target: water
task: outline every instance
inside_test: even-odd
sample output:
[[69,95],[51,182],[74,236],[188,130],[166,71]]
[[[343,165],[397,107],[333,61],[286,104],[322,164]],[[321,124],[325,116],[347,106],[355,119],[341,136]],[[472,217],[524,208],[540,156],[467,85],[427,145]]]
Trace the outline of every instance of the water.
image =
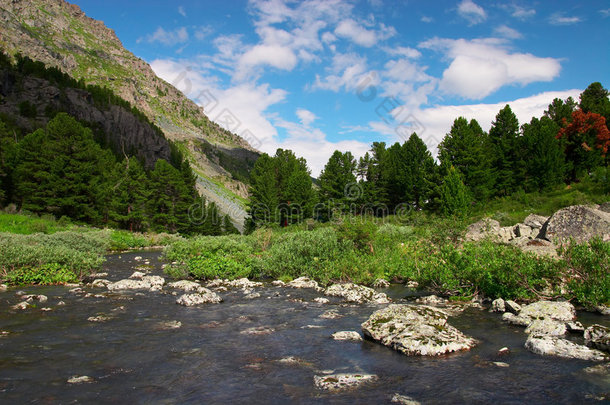
[[[436,358],[408,357],[373,342],[345,342],[332,340],[329,335],[340,330],[360,330],[360,326],[377,307],[344,305],[334,298],[329,305],[311,302],[320,295],[312,291],[267,287],[258,290],[262,297],[248,301],[240,291],[220,293],[225,303],[188,308],[174,304],[176,297],[166,293],[144,292],[109,293],[103,289],[85,289],[91,293],[104,295],[99,298],[70,293],[67,286],[22,288],[28,293],[48,295],[49,301],[24,311],[10,309],[19,299],[14,288],[0,295],[0,331],[11,332],[0,338],[0,404],[40,403],[132,403],[136,404],[267,403],[389,403],[395,393],[409,396],[423,403],[510,403],[601,403],[593,398],[610,392],[608,377],[588,375],[581,370],[596,363],[537,356],[523,348],[526,336],[521,328],[504,324],[498,315],[474,309],[450,320],[451,324],[482,342],[471,351]],[[316,390],[312,377],[331,370],[336,372],[377,374],[377,382],[345,392],[332,393]],[[138,255],[150,260],[156,274],[162,274],[156,252],[110,255],[104,267],[112,281],[128,277],[139,263],[133,259]],[[600,323],[608,325],[608,320],[594,314],[578,314],[583,324]],[[274,333],[251,335],[240,333],[254,327],[273,328]],[[67,384],[70,376],[92,376],[93,383]],[[322,319],[318,316],[329,309],[336,309],[344,317],[337,319]],[[393,286],[388,292],[396,299],[411,294],[402,287]],[[104,323],[88,322],[87,317],[105,315],[112,318]],[[300,364],[285,364],[277,361],[288,356],[299,358]],[[183,325],[177,329],[163,328],[167,321],[180,321]],[[506,346],[512,351],[508,356],[498,357],[497,350]],[[494,361],[507,362],[508,368],[493,366]],[[41,307],[51,307],[52,311],[41,311]]]

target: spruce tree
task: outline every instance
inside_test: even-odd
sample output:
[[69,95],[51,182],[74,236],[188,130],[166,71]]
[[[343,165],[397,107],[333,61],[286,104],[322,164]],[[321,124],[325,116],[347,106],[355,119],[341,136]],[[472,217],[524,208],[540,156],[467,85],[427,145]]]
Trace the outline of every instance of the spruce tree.
[[606,121],[606,126],[610,125],[610,103],[608,90],[604,88],[600,82],[591,83],[581,94],[579,106],[582,111],[586,113],[595,113],[604,117]]
[[446,216],[466,216],[468,213],[471,200],[470,194],[467,187],[463,183],[460,172],[455,167],[450,167],[443,181],[440,191],[440,202],[439,202],[441,213]]
[[525,165],[525,178],[524,185],[526,191],[543,191],[561,183],[563,181],[565,169],[565,160],[560,141],[556,138],[559,127],[551,118],[544,116],[540,119],[532,118],[529,124],[524,124],[522,128],[523,136],[520,138],[521,142]]
[[521,171],[519,164],[518,147],[517,140],[519,128],[519,124],[517,118],[508,104],[496,115],[496,117],[489,132],[489,138],[493,148],[493,166],[495,170],[495,191],[497,195],[508,195],[513,193],[517,188],[522,180],[519,175]]
[[112,187],[113,193],[112,208],[110,216],[121,228],[130,230],[131,232],[145,230],[146,208],[150,195],[148,184],[148,179],[143,167],[137,159],[132,157],[124,159],[118,166],[119,175],[112,180],[116,183]]
[[[356,162],[351,152],[347,152],[343,153],[336,150],[329,159],[321,173],[319,179],[319,201],[324,204],[330,207],[340,207],[347,208],[353,203],[359,203],[362,196],[358,189],[360,187],[356,182]],[[355,195],[345,195],[347,194],[355,192]]]
[[279,190],[274,159],[267,154],[262,154],[257,160],[250,175],[251,180],[250,187],[250,204],[248,209],[249,213],[249,220],[254,227],[269,223],[277,223],[276,210],[279,204]]
[[414,132],[403,146],[405,163],[405,179],[404,202],[418,210],[423,208],[430,203],[433,193],[437,176],[437,168],[434,160],[426,145]]

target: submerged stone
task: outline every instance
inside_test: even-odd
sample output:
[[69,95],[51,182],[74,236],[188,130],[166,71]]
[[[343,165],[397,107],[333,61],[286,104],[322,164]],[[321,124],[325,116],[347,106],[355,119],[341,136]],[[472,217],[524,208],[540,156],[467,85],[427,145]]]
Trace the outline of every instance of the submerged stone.
[[342,284],[334,284],[327,288],[324,293],[325,295],[342,297],[347,302],[362,304],[363,303],[378,303],[380,304],[389,303],[389,299],[386,294],[378,292],[371,288],[350,283],[344,283]]
[[67,383],[72,384],[86,383],[90,383],[94,381],[95,380],[91,377],[87,376],[74,376],[67,380]]
[[424,355],[433,356],[463,350],[468,350],[477,344],[476,340],[465,335],[460,331],[447,323],[447,313],[439,309],[428,306],[420,306],[404,304],[393,304],[372,314],[367,321],[362,324],[363,333],[370,338],[407,355]]
[[610,328],[601,325],[595,324],[584,330],[584,338],[587,345],[610,353]]
[[554,336],[543,336],[529,335],[524,346],[534,353],[541,355],[547,355],[592,361],[600,361],[607,360],[608,356],[599,350],[593,349],[586,346],[577,344],[566,339]]
[[340,340],[357,341],[361,341],[363,340],[361,336],[358,332],[354,331],[340,331],[332,334],[331,337],[335,340]]
[[366,383],[372,382],[378,379],[377,375],[367,374],[345,374],[335,374],[319,376],[314,376],[314,384],[316,388],[324,390],[337,391],[354,388]]
[[420,405],[420,402],[419,402],[408,396],[395,393],[392,398],[390,402],[405,405]]
[[218,303],[222,302],[222,298],[215,293],[207,289],[202,287],[202,290],[196,293],[189,293],[181,295],[176,301],[177,304],[189,307],[192,306],[209,303]]

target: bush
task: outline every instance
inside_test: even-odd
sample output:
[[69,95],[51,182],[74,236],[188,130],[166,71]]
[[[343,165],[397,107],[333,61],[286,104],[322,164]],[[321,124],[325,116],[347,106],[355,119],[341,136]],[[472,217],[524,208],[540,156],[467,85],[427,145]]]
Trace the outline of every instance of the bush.
[[566,262],[569,270],[571,279],[568,284],[575,298],[582,304],[590,308],[592,308],[600,304],[610,304],[610,242],[603,242],[600,238],[596,238],[587,243],[581,244],[571,243],[569,246],[562,248],[561,254]]

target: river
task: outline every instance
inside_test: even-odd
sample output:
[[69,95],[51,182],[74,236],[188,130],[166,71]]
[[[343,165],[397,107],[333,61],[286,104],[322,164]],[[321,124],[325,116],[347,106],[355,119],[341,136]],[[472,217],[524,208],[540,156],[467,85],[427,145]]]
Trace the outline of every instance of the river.
[[[503,323],[499,315],[472,308],[449,322],[481,343],[470,351],[434,358],[408,357],[371,341],[353,342],[332,340],[329,335],[340,330],[360,330],[360,325],[379,305],[346,305],[334,298],[327,304],[312,302],[320,293],[269,286],[257,289],[261,297],[247,300],[241,291],[219,292],[225,302],[197,307],[185,307],[175,304],[176,297],[167,291],[111,293],[102,288],[84,288],[84,293],[74,293],[66,286],[34,286],[10,289],[0,295],[0,375],[0,404],[40,403],[201,404],[248,403],[363,404],[389,403],[396,392],[425,404],[465,403],[472,404],[505,403],[516,404],[601,403],[594,399],[610,392],[609,377],[587,374],[582,370],[596,363],[539,356],[524,349],[526,336],[522,328]],[[151,262],[153,274],[163,275],[157,252],[139,252],[108,256],[104,269],[113,281],[128,277],[141,262],[135,260],[136,255]],[[377,374],[379,380],[354,389],[338,392],[322,391],[314,387],[314,376],[332,372]],[[21,300],[14,294],[19,290],[48,296],[48,301],[22,311],[10,308]],[[585,326],[595,323],[610,324],[607,318],[589,313],[579,313],[579,319]],[[396,300],[411,292],[403,286],[393,286],[385,292]],[[93,382],[73,384],[67,382],[72,376],[90,376]],[[343,317],[336,319],[325,319],[318,317],[329,309],[334,309]],[[87,319],[101,315],[110,318],[103,322],[92,322]],[[497,350],[508,346],[511,354],[500,357]],[[499,367],[492,362],[505,362],[509,367]],[[292,356],[297,362],[278,361]],[[247,334],[258,329],[261,334]]]

